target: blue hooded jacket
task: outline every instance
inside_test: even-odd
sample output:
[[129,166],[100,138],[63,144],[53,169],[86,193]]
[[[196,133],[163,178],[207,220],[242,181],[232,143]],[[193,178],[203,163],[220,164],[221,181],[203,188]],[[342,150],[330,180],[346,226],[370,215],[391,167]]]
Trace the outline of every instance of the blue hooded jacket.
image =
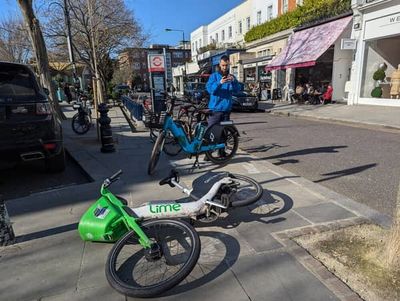
[[235,77],[233,81],[222,84],[220,82],[222,78],[222,74],[219,72],[214,72],[210,77],[207,83],[206,88],[210,95],[210,99],[208,107],[211,111],[222,112],[230,112],[232,107],[232,92],[239,92],[239,86],[238,82]]

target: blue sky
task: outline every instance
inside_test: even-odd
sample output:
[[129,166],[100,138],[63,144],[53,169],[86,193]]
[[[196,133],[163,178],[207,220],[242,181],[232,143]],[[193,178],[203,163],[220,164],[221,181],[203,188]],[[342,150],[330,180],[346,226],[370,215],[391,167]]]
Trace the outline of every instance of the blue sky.
[[[178,32],[164,32],[165,28],[181,29],[185,30],[185,40],[189,39],[190,32],[202,25],[207,24],[239,4],[244,0],[124,0],[128,7],[134,10],[136,17],[140,22],[145,31],[150,34],[151,38],[150,42],[175,45],[182,39],[182,33]],[[10,15],[14,15],[18,13],[18,7],[15,0],[0,0],[0,19]]]

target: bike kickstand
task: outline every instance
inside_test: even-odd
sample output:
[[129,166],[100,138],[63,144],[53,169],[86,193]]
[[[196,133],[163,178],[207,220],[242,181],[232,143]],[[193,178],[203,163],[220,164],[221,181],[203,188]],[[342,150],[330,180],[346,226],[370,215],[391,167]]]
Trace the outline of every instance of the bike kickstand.
[[199,156],[197,153],[195,161],[193,164],[191,168],[192,170],[197,169],[195,168],[201,169],[199,161]]

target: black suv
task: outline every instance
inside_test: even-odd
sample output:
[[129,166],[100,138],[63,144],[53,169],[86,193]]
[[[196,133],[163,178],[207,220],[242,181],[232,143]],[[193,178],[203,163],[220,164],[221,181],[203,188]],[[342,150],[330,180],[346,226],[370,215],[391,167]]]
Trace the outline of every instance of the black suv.
[[35,76],[28,66],[19,64],[4,62],[0,62],[0,160],[13,161],[30,161],[43,159],[45,163],[47,171],[54,172],[59,172],[65,170],[65,156],[62,137],[62,132],[61,121],[48,101],[46,94],[40,87],[37,82]]

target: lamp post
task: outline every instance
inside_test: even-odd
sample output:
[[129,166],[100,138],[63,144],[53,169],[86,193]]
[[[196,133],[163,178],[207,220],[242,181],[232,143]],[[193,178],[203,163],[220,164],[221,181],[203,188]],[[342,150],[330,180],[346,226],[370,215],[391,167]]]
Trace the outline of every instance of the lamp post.
[[[178,29],[176,29],[166,28],[165,31],[170,32],[174,31],[178,32],[182,32],[182,43],[183,49],[186,49],[185,42],[186,44],[184,30]],[[185,58],[184,56],[184,73],[182,75],[183,79],[183,83],[185,82],[185,78],[187,73],[186,67],[186,63]],[[182,93],[183,91],[183,86],[182,88]]]

